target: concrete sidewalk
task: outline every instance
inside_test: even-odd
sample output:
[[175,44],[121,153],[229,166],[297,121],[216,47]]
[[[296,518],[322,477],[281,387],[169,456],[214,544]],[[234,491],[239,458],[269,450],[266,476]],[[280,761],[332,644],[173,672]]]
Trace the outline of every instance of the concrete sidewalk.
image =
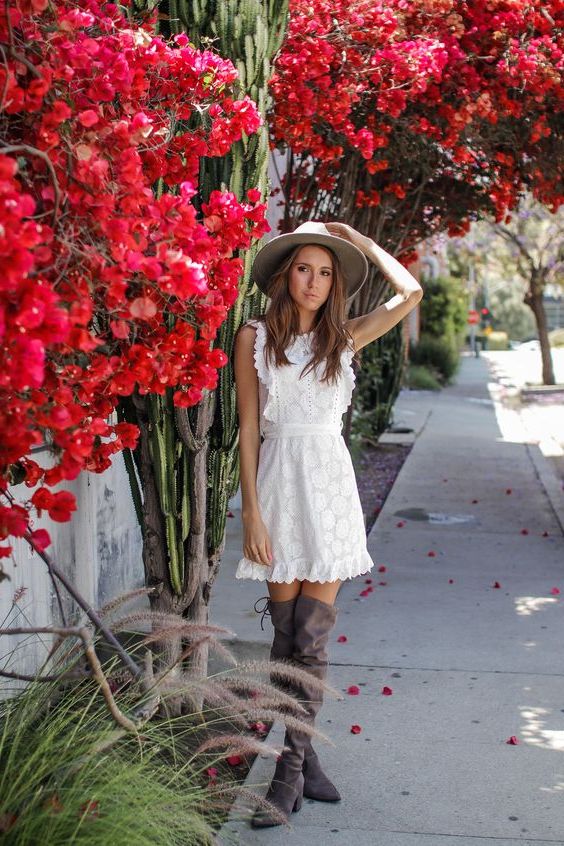
[[[300,812],[292,816],[292,825],[256,830],[239,818],[243,804],[238,802],[218,838],[219,843],[306,845],[320,839],[336,846],[508,846],[515,844],[564,844],[564,546],[562,493],[538,447],[503,439],[504,412],[490,397],[485,360],[464,356],[456,384],[438,394],[402,391],[393,421],[416,428],[416,442],[370,534],[368,546],[377,566],[370,573],[375,590],[361,598],[365,575],[344,583],[338,597],[339,619],[330,641],[330,682],[345,695],[340,701],[327,697],[317,723],[336,745],[317,744],[320,758],[343,796],[336,805],[306,800]],[[221,574],[212,593],[211,620],[237,632],[237,654],[268,656],[272,633],[269,617],[262,632],[252,602],[267,593],[264,583],[234,580],[234,565],[242,553],[240,514],[231,520]],[[265,793],[275,761],[258,756],[246,783]],[[267,740],[274,746],[282,744],[283,726],[275,724]],[[358,684],[361,695],[347,696],[347,687]],[[392,696],[381,695],[384,684],[392,688]],[[359,735],[349,731],[354,723],[362,726]],[[518,745],[506,744],[511,735],[519,739]],[[336,642],[339,634],[347,635],[347,643]]]

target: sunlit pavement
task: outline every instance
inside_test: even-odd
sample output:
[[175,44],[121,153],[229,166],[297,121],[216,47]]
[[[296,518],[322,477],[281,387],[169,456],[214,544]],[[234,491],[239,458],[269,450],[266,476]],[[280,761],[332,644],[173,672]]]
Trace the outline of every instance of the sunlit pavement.
[[[508,385],[522,387],[528,384],[541,384],[541,357],[538,348],[525,344],[517,349],[509,351],[485,351],[480,354],[498,371],[500,380]],[[553,347],[551,351],[555,373],[556,382],[564,385],[564,347],[557,348]]]
[[[318,724],[335,745],[317,743],[319,755],[343,797],[336,805],[307,800],[288,826],[256,830],[239,818],[246,803],[238,801],[218,843],[303,845],[319,841],[340,846],[487,846],[564,844],[564,670],[563,666],[564,498],[551,466],[537,445],[529,443],[518,417],[501,402],[485,358],[464,355],[456,384],[438,394],[403,391],[396,406],[395,425],[414,428],[418,437],[369,536],[369,548],[376,565],[370,574],[345,583],[338,597],[339,618],[331,641],[329,682],[342,692],[343,699],[326,698]],[[214,597],[216,621],[254,636],[265,653],[272,632],[261,632],[251,601],[264,592],[258,585],[233,585],[233,571],[241,544],[239,513],[230,522],[227,556]],[[273,758],[257,757],[246,783],[264,793],[274,767]],[[276,724],[267,741],[276,746],[282,742],[282,727]],[[357,696],[346,693],[351,684],[361,689]]]
[[[540,352],[525,346],[517,350],[505,352],[483,352],[482,355],[488,366],[491,380],[490,387],[491,393],[503,408],[505,413],[503,419],[507,427],[513,430],[513,436],[522,441],[537,445],[544,456],[552,461],[554,468],[564,482],[564,389],[557,394],[543,396],[519,401],[520,389],[541,384],[541,375]],[[564,385],[564,348],[552,348],[552,355],[556,382],[560,385]]]

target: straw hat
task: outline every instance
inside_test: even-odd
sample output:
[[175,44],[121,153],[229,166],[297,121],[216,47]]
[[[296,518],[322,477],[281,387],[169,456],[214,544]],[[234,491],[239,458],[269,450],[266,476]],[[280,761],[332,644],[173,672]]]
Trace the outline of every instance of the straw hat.
[[327,247],[334,251],[340,259],[346,286],[346,298],[349,299],[358,292],[368,275],[368,262],[363,252],[348,240],[331,234],[322,221],[308,221],[297,227],[293,232],[280,235],[267,242],[256,255],[251,270],[251,278],[268,297],[272,278],[281,263],[297,245],[316,244]]

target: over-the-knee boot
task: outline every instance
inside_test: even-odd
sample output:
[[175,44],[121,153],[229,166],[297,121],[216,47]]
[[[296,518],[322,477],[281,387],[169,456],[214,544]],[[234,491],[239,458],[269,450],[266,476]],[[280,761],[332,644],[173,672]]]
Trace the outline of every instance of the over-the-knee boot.
[[[276,806],[287,818],[292,811],[298,811],[302,806],[304,777],[302,772],[304,751],[302,738],[286,733],[284,740],[285,749],[277,762],[275,771],[265,798]],[[261,626],[265,614],[270,613],[274,630],[274,637],[270,655],[271,661],[283,658],[291,659],[293,648],[293,615],[296,598],[287,601],[275,602],[268,597],[264,597],[267,601],[263,611]],[[264,827],[282,824],[280,820],[276,819],[265,809],[258,809],[251,820],[252,827]]]
[[[299,594],[294,610],[294,637],[293,660],[317,678],[324,681],[327,675],[327,646],[329,635],[335,624],[338,612],[336,607],[308,595]],[[338,801],[341,797],[336,787],[323,772],[316,754],[308,737],[303,767],[304,777],[304,796],[325,801]],[[323,703],[323,691],[304,685],[299,685],[299,700],[308,710],[310,718],[313,723]]]
[[[294,645],[294,614],[297,596],[292,599],[284,601],[274,601],[268,597],[260,597],[267,600],[262,610],[261,627],[264,615],[270,614],[272,624],[274,628],[274,636],[270,654],[271,661],[292,657]],[[340,795],[335,786],[324,773],[316,753],[308,735],[304,751],[304,761],[303,765],[304,781],[303,795],[314,800],[334,802],[340,800]],[[271,681],[287,692],[294,692],[290,684],[285,684],[272,677]],[[255,604],[255,610],[260,613],[256,606],[260,599]]]

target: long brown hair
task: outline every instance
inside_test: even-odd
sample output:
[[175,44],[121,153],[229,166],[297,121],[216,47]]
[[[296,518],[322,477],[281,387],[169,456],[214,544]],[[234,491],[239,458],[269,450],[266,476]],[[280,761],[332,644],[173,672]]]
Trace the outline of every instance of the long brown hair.
[[[304,375],[326,359],[325,369],[321,381],[336,381],[341,373],[341,353],[348,345],[352,346],[352,337],[344,325],[346,293],[345,282],[339,258],[332,249],[322,246],[332,254],[333,280],[328,297],[316,314],[312,339],[312,356],[300,375]],[[289,293],[289,283],[290,269],[297,254],[306,244],[300,244],[282,261],[276,273],[272,276],[269,294],[271,301],[266,312],[255,319],[263,321],[266,327],[266,360],[274,360],[277,367],[290,364],[285,352],[286,348],[294,341],[299,332],[299,313],[296,305]]]

